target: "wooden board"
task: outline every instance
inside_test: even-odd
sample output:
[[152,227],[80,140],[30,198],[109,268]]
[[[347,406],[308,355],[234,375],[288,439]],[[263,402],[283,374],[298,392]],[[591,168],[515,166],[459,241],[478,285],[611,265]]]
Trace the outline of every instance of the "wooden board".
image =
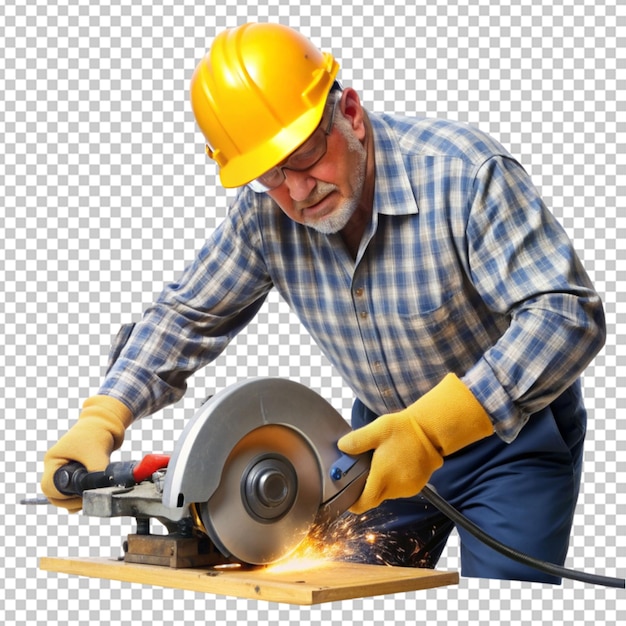
[[45,557],[40,560],[40,568],[45,571],[100,578],[266,601],[305,605],[363,597],[419,590],[455,584],[459,581],[458,573],[433,570],[357,564],[338,562],[324,562],[306,569],[261,568],[244,570],[238,569],[196,568],[172,569],[159,566],[129,563],[103,558],[63,558]]

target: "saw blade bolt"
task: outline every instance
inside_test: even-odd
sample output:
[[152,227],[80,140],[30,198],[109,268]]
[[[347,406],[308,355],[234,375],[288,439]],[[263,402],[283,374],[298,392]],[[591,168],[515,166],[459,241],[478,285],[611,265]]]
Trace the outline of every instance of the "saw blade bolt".
[[271,455],[254,459],[244,473],[241,485],[244,504],[249,513],[259,520],[266,522],[272,522],[284,516],[292,507],[297,494],[297,478],[294,468],[288,460],[280,455]]

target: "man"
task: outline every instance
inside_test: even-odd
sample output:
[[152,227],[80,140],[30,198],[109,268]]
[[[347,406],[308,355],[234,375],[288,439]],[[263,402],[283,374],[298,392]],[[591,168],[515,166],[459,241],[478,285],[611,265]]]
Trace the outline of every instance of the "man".
[[[53,471],[71,459],[101,470],[133,421],[181,398],[189,375],[214,359],[257,312],[270,289],[276,288],[354,392],[353,431],[338,442],[349,455],[374,449],[370,477],[353,513],[375,509],[388,538],[387,561],[403,565],[435,566],[453,525],[418,496],[427,481],[490,535],[526,553],[556,563],[564,562],[580,479],[585,416],[579,376],[604,343],[605,331],[602,305],[565,234],[544,205],[523,168],[495,140],[470,127],[441,120],[409,119],[366,112],[355,90],[338,86],[338,63],[294,30],[274,24],[247,24],[220,34],[194,74],[190,90],[193,110],[225,187],[242,187],[227,216],[177,283],[169,285],[135,328],[96,396],[87,400],[76,424],[47,454],[42,486],[53,502],[71,509],[80,508],[80,500],[63,498],[52,486]],[[463,575],[558,582],[492,552],[460,530]],[[378,548],[364,546],[362,558],[375,561]]]

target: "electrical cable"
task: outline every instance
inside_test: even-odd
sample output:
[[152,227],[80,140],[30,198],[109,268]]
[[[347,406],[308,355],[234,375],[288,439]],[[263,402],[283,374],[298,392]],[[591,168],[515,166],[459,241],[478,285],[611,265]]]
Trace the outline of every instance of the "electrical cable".
[[457,525],[463,528],[483,543],[503,555],[539,571],[555,576],[592,584],[615,588],[626,588],[626,579],[613,578],[569,569],[531,557],[503,544],[486,533],[457,510],[438,494],[432,485],[428,485],[421,490],[421,495]]

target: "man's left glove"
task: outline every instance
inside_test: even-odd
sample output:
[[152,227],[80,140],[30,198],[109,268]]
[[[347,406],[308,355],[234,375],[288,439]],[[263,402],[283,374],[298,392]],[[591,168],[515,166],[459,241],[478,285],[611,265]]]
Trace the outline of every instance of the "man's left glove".
[[493,425],[486,412],[468,388],[453,374],[448,374],[441,382],[414,403],[402,411],[381,416],[373,422],[346,435],[339,440],[338,447],[346,454],[357,455],[374,449],[368,480],[360,497],[349,510],[355,513],[360,514],[379,505],[386,500],[413,496],[419,493],[429,480],[433,472],[444,464],[442,458],[494,433]]

